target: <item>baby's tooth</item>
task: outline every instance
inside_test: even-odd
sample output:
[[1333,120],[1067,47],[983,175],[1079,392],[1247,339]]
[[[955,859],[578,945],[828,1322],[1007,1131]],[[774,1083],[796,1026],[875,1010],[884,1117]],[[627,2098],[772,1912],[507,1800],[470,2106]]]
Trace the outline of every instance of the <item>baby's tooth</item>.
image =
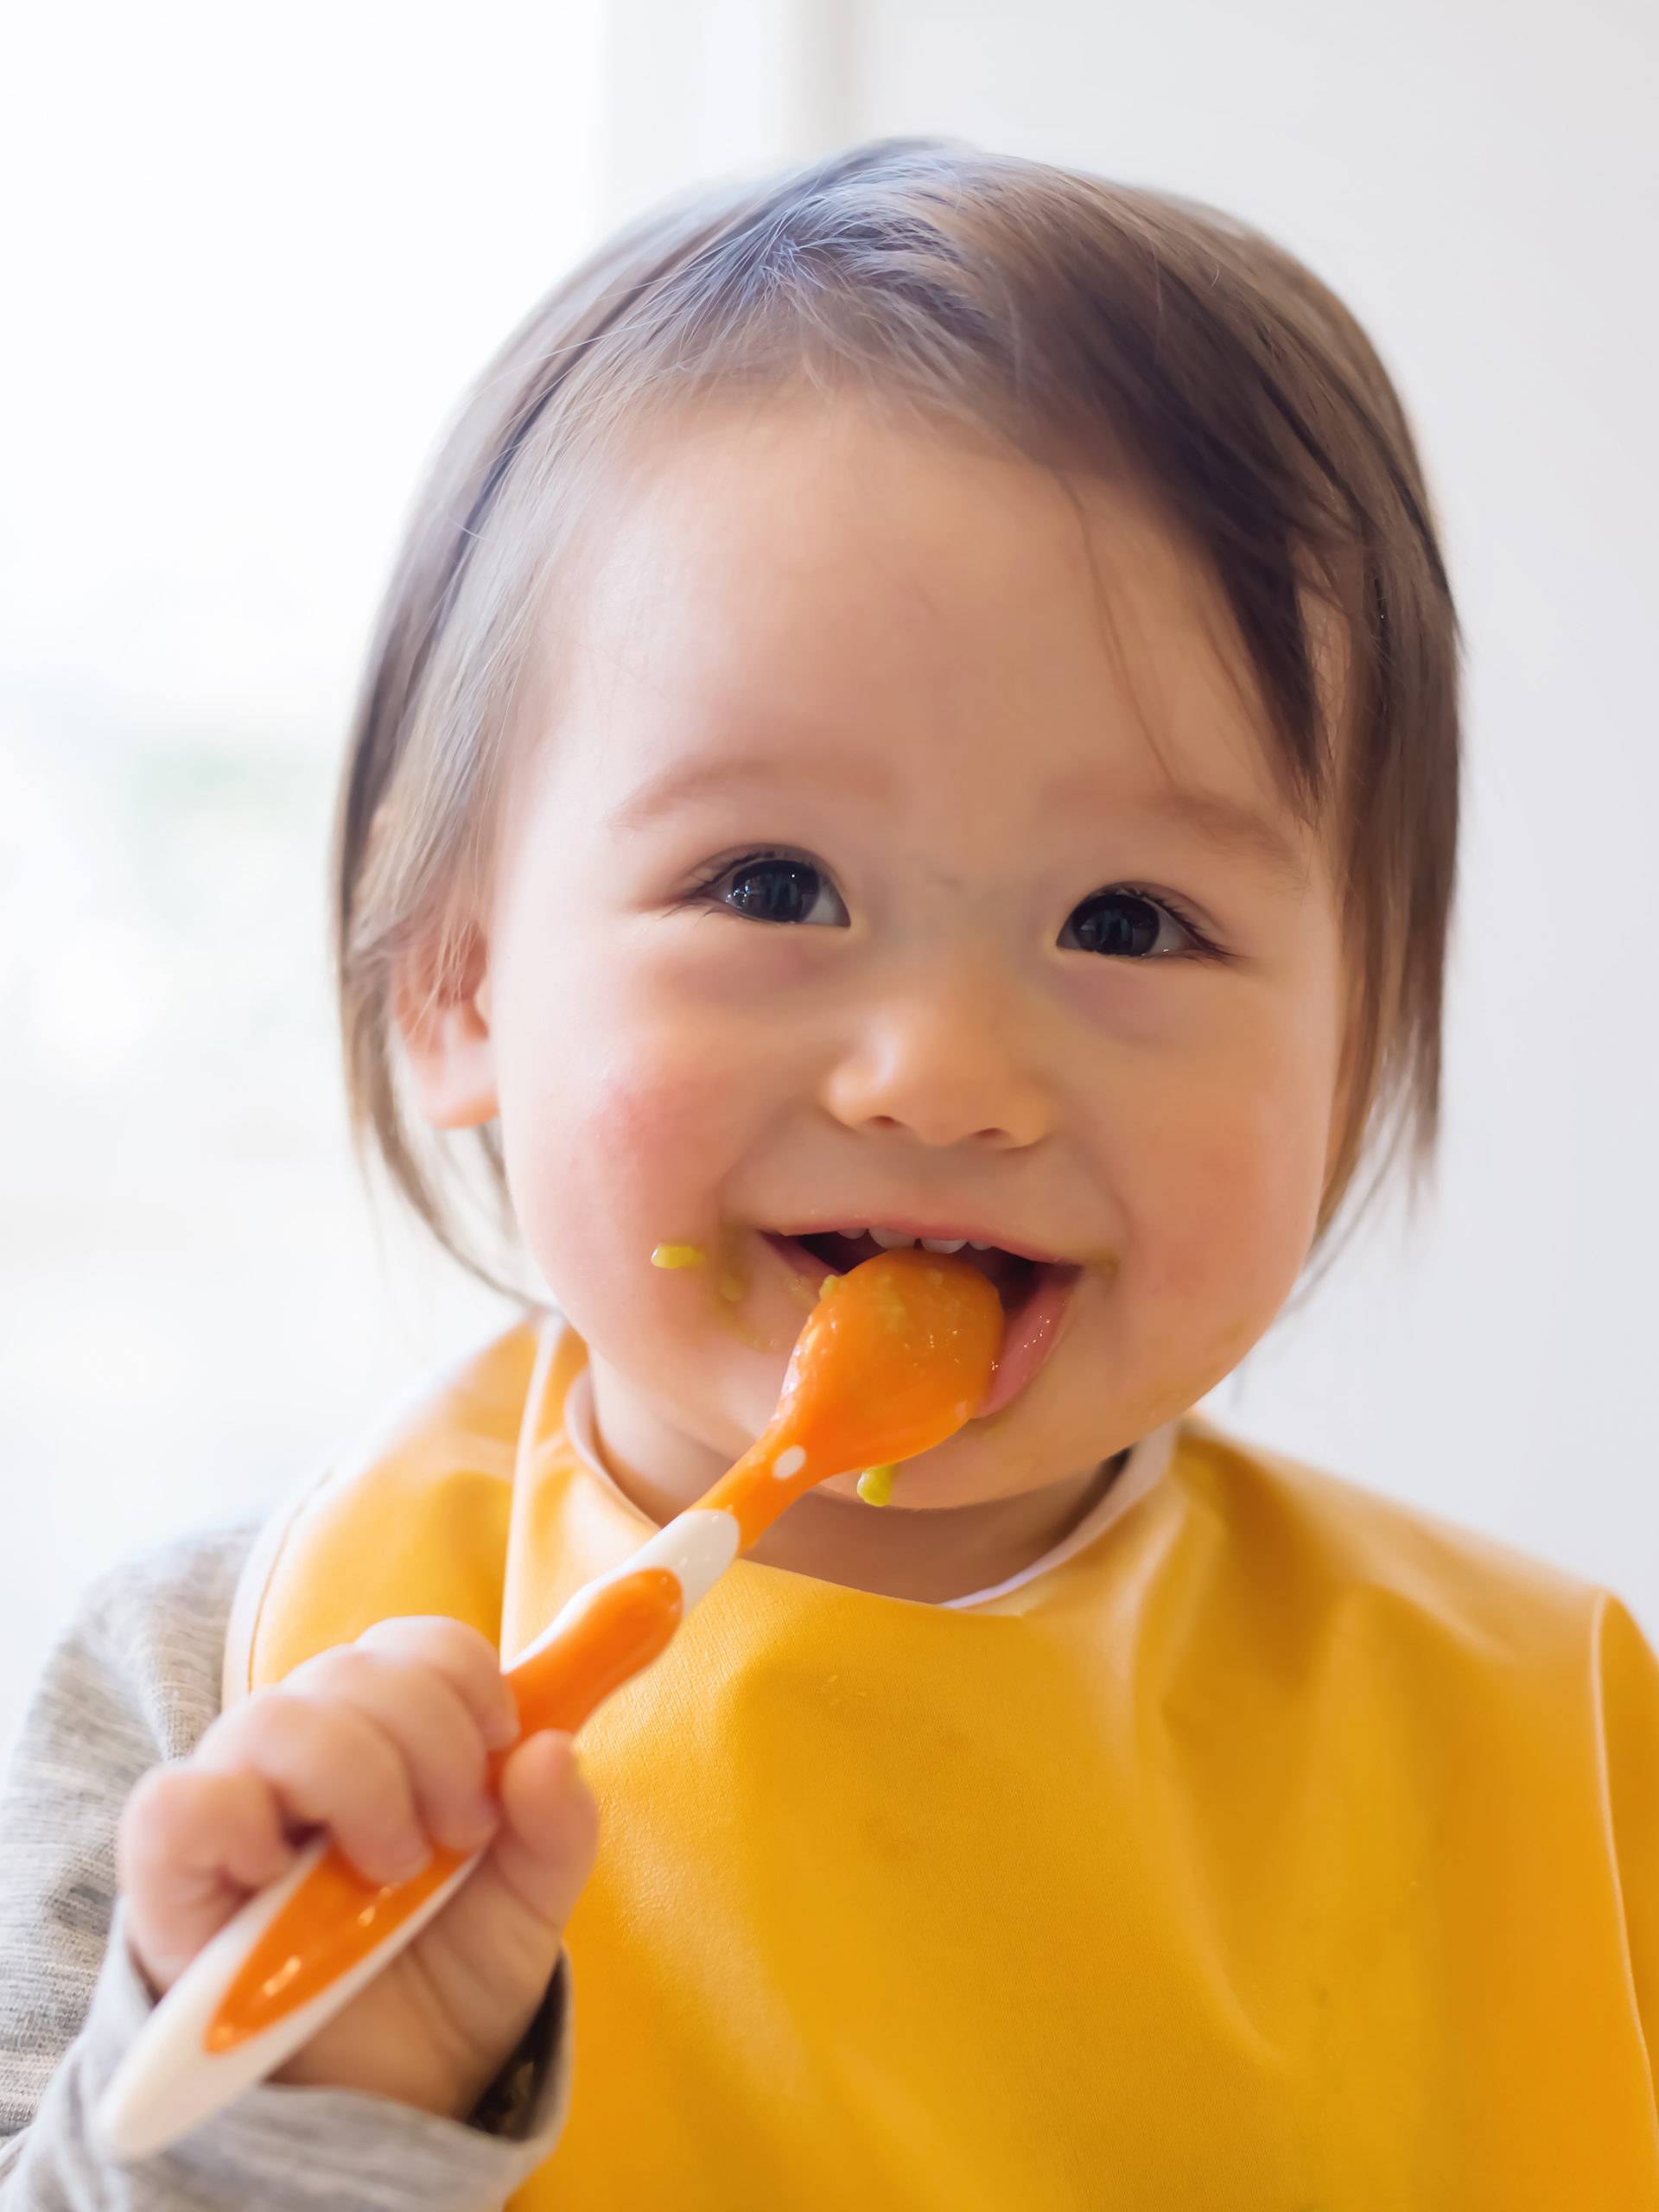
[[994,1248],[991,1243],[976,1240],[969,1240],[970,1249],[982,1251],[987,1250]]
[[922,1248],[931,1252],[941,1254],[954,1254],[962,1249],[967,1240],[961,1238],[943,1238],[939,1239],[921,1239]]
[[874,1241],[883,1249],[893,1249],[913,1247],[916,1242],[914,1236],[873,1226],[868,1232]]

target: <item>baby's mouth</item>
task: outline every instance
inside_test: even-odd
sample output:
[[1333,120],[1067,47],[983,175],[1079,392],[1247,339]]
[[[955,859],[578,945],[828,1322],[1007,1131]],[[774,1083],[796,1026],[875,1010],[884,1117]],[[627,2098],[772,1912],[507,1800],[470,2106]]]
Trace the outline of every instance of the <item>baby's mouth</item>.
[[816,1289],[826,1273],[843,1274],[881,1251],[918,1243],[925,1249],[953,1251],[984,1274],[996,1290],[1004,1310],[1004,1332],[991,1385],[976,1418],[1000,1411],[1028,1386],[1052,1350],[1081,1270],[1080,1266],[955,1236],[915,1236],[886,1229],[818,1231],[793,1235],[765,1231],[766,1241]]

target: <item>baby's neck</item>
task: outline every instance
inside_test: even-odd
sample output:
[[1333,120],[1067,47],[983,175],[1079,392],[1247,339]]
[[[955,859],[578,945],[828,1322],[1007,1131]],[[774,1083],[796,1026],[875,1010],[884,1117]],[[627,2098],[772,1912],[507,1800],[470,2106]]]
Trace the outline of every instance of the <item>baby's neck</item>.
[[1043,1489],[982,1504],[911,1510],[896,1504],[880,1511],[824,1493],[808,1494],[768,1531],[750,1555],[762,1563],[884,1596],[938,1603],[995,1586],[1027,1568],[1060,1542],[1105,1494],[1121,1465],[1113,1461]]
[[[995,1586],[1027,1568],[1063,1540],[1103,1497],[1120,1468],[1116,1459],[1036,1490],[982,1503],[914,1510],[896,1503],[883,1510],[821,1492],[806,1494],[762,1536],[749,1555],[760,1563],[887,1597],[938,1603]],[[614,1409],[610,1421],[595,1420],[592,1439],[610,1476],[631,1502],[660,1524],[690,1504],[724,1471],[687,1440],[670,1437],[652,1420],[631,1423],[626,1395],[604,1393],[601,1363],[594,1361],[595,1413],[608,1395]]]

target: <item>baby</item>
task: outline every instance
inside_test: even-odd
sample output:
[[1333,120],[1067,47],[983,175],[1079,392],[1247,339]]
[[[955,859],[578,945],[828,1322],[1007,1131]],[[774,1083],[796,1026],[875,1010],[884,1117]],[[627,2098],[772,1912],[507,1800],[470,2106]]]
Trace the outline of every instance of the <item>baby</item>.
[[[352,1099],[396,1181],[457,1256],[484,1267],[454,1132],[466,1131],[556,1301],[441,1384],[264,1531],[221,1532],[118,1575],[54,1660],[23,1741],[5,1815],[0,2205],[868,2208],[1659,2206],[1659,2122],[1647,2049],[1659,1999],[1659,1681],[1627,1616],[1596,1592],[1222,1437],[1189,1413],[1267,1330],[1350,1193],[1433,1136],[1458,779],[1455,621],[1409,431],[1375,353],[1332,295],[1260,237],[1205,210],[1018,162],[892,144],[645,223],[535,313],[487,372],[442,454],[390,595],[345,779],[339,854],[340,986]],[[798,1503],[581,1740],[517,1734],[499,1670],[573,1590],[702,1493],[766,1423],[794,1338],[825,1276],[905,1243],[965,1254],[1001,1294],[1005,1333],[991,1396],[961,1434],[860,1494],[856,1470]],[[414,1945],[283,2070],[164,2156],[124,2170],[100,2146],[91,2108],[158,1993],[318,1824],[376,1881],[407,1878],[438,1845],[486,1851],[480,1870]]]

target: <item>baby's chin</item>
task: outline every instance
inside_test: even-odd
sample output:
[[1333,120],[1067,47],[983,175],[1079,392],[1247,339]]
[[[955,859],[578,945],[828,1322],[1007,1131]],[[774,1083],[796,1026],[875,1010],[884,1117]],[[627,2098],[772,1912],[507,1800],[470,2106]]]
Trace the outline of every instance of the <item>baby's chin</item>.
[[[897,1466],[889,1502],[908,1510],[930,1511],[987,1505],[1036,1492],[1087,1473],[1139,1440],[1109,1408],[1101,1408],[1096,1418],[1062,1417],[1058,1408],[1023,1408],[1018,1401],[1002,1412],[974,1422],[945,1443]],[[850,1500],[859,1498],[857,1475],[837,1476],[821,1486],[826,1494]]]
[[[995,1413],[976,1419],[944,1444],[899,1466],[891,1502],[918,1511],[986,1504],[1077,1478],[1187,1414],[1234,1364],[1210,1345],[1173,1346],[1165,1360],[1124,1361],[1122,1345],[1103,1342],[1087,1326],[1077,1330],[1026,1391]],[[849,1475],[823,1486],[833,1495],[855,1497],[857,1478]],[[1103,1381],[1116,1375],[1120,1387],[1103,1388]]]

